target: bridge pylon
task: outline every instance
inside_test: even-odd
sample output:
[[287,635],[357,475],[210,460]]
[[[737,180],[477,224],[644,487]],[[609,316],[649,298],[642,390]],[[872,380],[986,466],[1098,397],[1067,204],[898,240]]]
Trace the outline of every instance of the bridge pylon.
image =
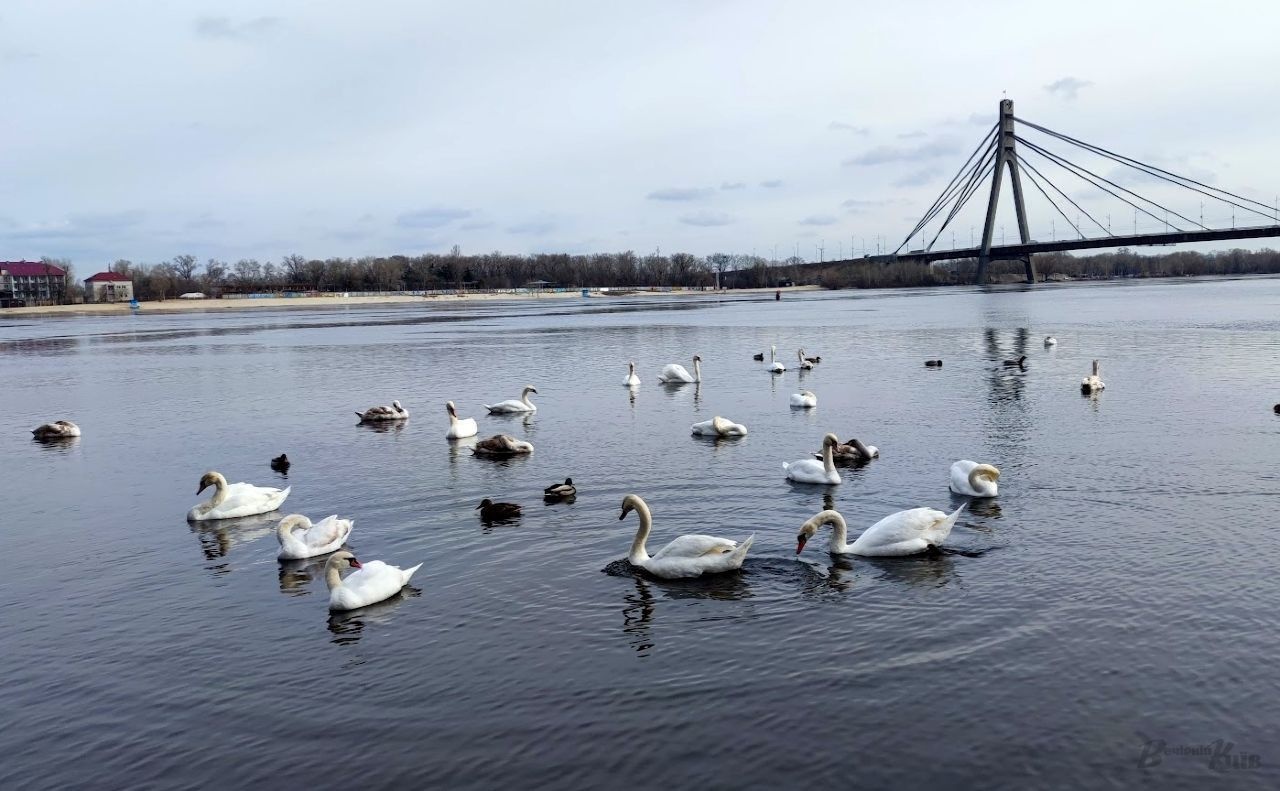
[[[999,118],[996,142],[996,158],[978,263],[976,282],[981,285],[986,282],[988,265],[991,259],[991,251],[1004,169],[1008,167],[1020,237],[1022,244],[1030,244],[1030,238],[1015,145],[1015,128],[1014,105],[1012,100],[1004,99],[999,104]],[[1022,258],[1028,283],[1034,283],[1036,279],[1035,267],[1030,254]]]

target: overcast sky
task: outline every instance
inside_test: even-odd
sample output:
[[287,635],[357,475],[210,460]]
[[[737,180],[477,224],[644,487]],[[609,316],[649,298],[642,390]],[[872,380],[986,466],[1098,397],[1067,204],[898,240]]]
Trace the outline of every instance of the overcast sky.
[[[8,0],[0,8],[0,81],[6,106],[0,134],[0,259],[71,257],[81,273],[121,258],[153,263],[187,251],[201,257],[274,259],[295,252],[314,257],[442,251],[457,243],[465,252],[718,251],[805,256],[873,251],[878,236],[896,247],[993,123],[1005,91],[1023,118],[1272,204],[1280,188],[1280,4],[1217,2],[1174,11],[1167,2],[982,3],[924,2],[421,2],[81,2]],[[1134,211],[1045,170],[1085,210],[1131,232]],[[1036,196],[1029,209],[1036,239],[1069,233],[1064,218]],[[981,224],[985,191],[955,223],[958,246]],[[1205,224],[1230,224],[1231,208],[1208,204]],[[1198,217],[1199,199],[1189,194],[1173,208]],[[1131,188],[1157,197],[1160,189],[1133,179]],[[1241,212],[1236,224],[1260,224]]]

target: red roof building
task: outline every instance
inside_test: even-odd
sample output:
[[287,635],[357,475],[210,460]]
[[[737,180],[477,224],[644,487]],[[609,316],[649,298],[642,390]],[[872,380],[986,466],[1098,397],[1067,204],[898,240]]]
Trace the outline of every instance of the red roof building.
[[134,298],[132,279],[126,275],[109,271],[105,271],[93,275],[85,279],[85,295],[86,301],[95,303],[128,301]]
[[94,274],[85,280],[86,283],[107,282],[131,282],[131,277],[118,273],[107,271]]
[[11,262],[0,262],[0,307],[47,304],[59,304],[64,301],[66,288],[66,271],[57,265],[28,261],[15,261]]

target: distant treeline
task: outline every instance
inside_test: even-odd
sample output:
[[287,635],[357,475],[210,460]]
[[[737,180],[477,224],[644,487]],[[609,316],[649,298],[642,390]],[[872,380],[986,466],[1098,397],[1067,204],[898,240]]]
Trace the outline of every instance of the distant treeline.
[[[724,287],[772,287],[789,282],[798,285],[816,284],[829,288],[884,288],[972,284],[977,261],[969,260],[933,266],[866,263],[826,266],[807,264],[798,257],[774,264],[758,256],[715,254],[704,258],[685,253],[640,255],[630,251],[584,255],[544,254],[526,256],[497,253],[463,256],[456,247],[450,253],[407,256],[312,259],[290,254],[278,262],[244,259],[231,263],[211,258],[201,265],[194,255],[180,255],[158,264],[140,264],[118,259],[109,269],[131,277],[138,300],[166,299],[194,290],[209,294],[297,291],[350,292],[456,289],[510,289],[541,282],[564,287],[714,287],[718,278]],[[1116,252],[1085,256],[1056,253],[1035,256],[1036,265],[1041,278],[1091,279],[1280,273],[1280,252],[1235,250],[1211,253],[1180,252],[1142,256],[1124,248]],[[1021,279],[1021,263],[994,261],[989,270],[993,281]],[[48,259],[69,269],[70,261]]]

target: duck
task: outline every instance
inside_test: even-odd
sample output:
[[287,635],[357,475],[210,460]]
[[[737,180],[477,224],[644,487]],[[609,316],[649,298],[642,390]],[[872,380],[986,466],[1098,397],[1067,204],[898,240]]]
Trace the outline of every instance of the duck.
[[812,391],[804,390],[790,395],[790,407],[795,408],[815,408],[817,405],[816,395]]
[[538,394],[536,388],[531,385],[525,385],[520,398],[503,401],[493,405],[482,405],[492,414],[536,412],[537,408],[528,398],[529,394]]
[[681,365],[673,363],[665,366],[660,373],[658,382],[666,384],[701,383],[701,377],[700,368],[701,356],[694,354],[692,362],[694,370],[693,376]]
[[327,554],[340,548],[349,536],[353,526],[353,521],[349,519],[340,519],[335,515],[331,515],[314,524],[308,517],[298,514],[292,514],[282,518],[277,527],[277,538],[280,548],[277,558],[281,560],[303,559]]
[[473,449],[473,454],[500,456],[507,456],[521,454],[532,454],[534,449],[531,443],[518,440],[510,435],[498,434],[489,438],[478,441]]
[[446,439],[460,439],[475,436],[478,432],[477,422],[474,418],[458,419],[454,402],[448,400],[446,407],[449,418],[450,426],[446,433]]
[[934,360],[926,360],[924,364],[927,367],[942,367],[943,363],[942,359],[936,359]]
[[797,350],[798,362],[798,368],[801,370],[813,370],[814,364],[805,357],[804,350],[803,348]]
[[270,463],[270,467],[274,471],[282,473],[287,473],[291,463],[286,454],[281,454],[281,455],[272,459]]
[[773,374],[778,374],[786,372],[786,367],[780,362],[776,360],[776,346],[771,346],[770,351],[770,364],[768,368],[769,372]]
[[649,508],[642,498],[632,493],[623,497],[619,521],[624,520],[632,510],[637,512],[640,523],[627,558],[630,564],[661,578],[668,579],[694,578],[704,574],[728,572],[740,569],[754,539],[754,532],[742,542],[706,535],[680,535],[650,557],[645,547],[652,528],[652,516]]
[[809,539],[824,525],[832,525],[833,533],[829,551],[835,555],[857,555],[869,557],[892,557],[919,554],[941,545],[948,536],[966,505],[962,505],[950,514],[931,508],[923,507],[900,511],[887,516],[868,528],[851,544],[846,543],[847,525],[842,515],[836,510],[824,510],[804,523],[797,537],[797,556],[801,553]]
[[746,436],[748,432],[745,425],[738,424],[719,416],[715,416],[711,419],[691,425],[691,434],[699,436],[734,437]]
[[637,387],[641,385],[641,380],[635,372],[635,365],[633,361],[629,363],[629,374],[624,378],[623,385],[627,387]]
[[511,519],[521,516],[521,505],[505,502],[494,502],[488,498],[484,498],[474,510],[479,510],[481,518],[486,521]]
[[754,354],[752,359],[756,361],[764,361],[764,356],[763,352],[759,352]]
[[1025,366],[1026,354],[1015,360],[1003,360],[1003,366],[1024,368]]
[[208,471],[200,478],[197,495],[210,486],[215,486],[215,493],[209,501],[194,506],[187,515],[188,521],[200,521],[236,518],[271,512],[279,508],[290,492],[290,488],[280,489],[256,486],[245,483],[228,484],[224,476],[215,471]]
[[[814,357],[807,356],[802,357],[805,361],[816,365],[817,364],[821,363],[821,356],[812,356]],[[804,350],[802,348],[802,355]]]
[[782,463],[787,478],[795,482],[834,485],[842,483],[842,479],[834,465],[833,454],[834,447],[840,443],[837,436],[830,433],[824,436],[823,442],[822,461],[818,462],[812,459],[804,459],[788,463]]
[[1099,371],[1099,362],[1096,360],[1092,360],[1092,373],[1082,379],[1081,388],[1082,394],[1091,394],[1105,389],[1105,385],[1100,378]]
[[549,486],[544,489],[544,499],[549,501],[560,500],[566,500],[576,496],[576,488],[571,478],[566,478],[563,483]]
[[392,421],[406,420],[409,416],[409,412],[403,408],[399,401],[393,401],[391,406],[377,406],[371,407],[363,412],[356,412],[361,422]]
[[1050,347],[1056,345],[1058,342],[1056,338],[1052,336],[1046,336],[1043,342],[1046,347]]
[[961,460],[953,463],[950,469],[950,490],[957,494],[973,497],[985,498],[997,496],[1000,471],[993,465],[966,460]]
[[1276,414],[1280,414],[1280,403],[1277,403],[1274,407],[1274,411]]
[[55,439],[81,437],[81,430],[75,423],[64,420],[59,420],[54,422],[41,425],[31,431],[35,439]]
[[[326,582],[330,592],[329,611],[344,611],[358,609],[390,598],[400,592],[422,564],[404,569],[376,560],[362,564],[351,552],[343,550],[335,553],[329,557],[325,565]],[[344,579],[341,575],[341,570],[349,567],[356,569]]]
[[[844,444],[838,444],[832,449],[833,461],[837,463],[852,464],[862,464],[879,457],[878,447],[866,445],[854,437]],[[818,459],[822,458],[823,453],[814,453],[813,456]]]

